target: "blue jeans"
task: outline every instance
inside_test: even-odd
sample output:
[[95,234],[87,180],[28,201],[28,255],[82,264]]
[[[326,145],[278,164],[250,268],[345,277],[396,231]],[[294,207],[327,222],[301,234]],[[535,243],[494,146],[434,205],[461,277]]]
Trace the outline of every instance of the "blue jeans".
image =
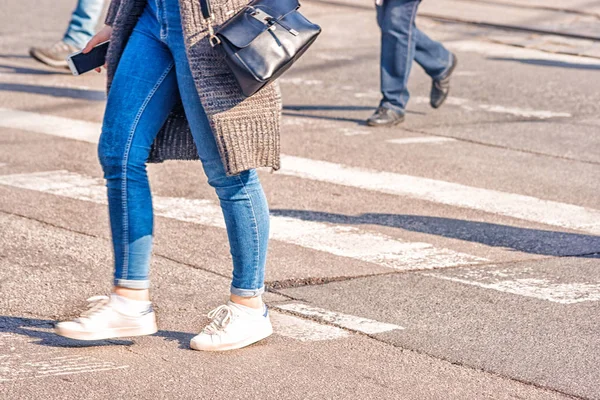
[[149,0],[145,10],[129,40],[116,72],[108,98],[99,145],[99,157],[107,183],[110,219],[115,257],[115,285],[135,289],[149,288],[148,276],[153,234],[153,215],[151,195],[146,169],[146,162],[153,142],[173,106],[181,99],[208,182],[216,191],[224,215],[234,267],[231,294],[252,298],[264,292],[264,277],[269,231],[269,210],[263,190],[255,170],[249,170],[234,176],[227,176],[210,125],[196,89],[186,54],[180,19],[178,0]]
[[409,99],[407,84],[413,60],[417,62],[432,79],[438,79],[444,76],[450,68],[452,61],[452,54],[444,48],[442,44],[431,39],[418,29],[415,24],[415,18],[420,0],[384,0],[383,4],[377,7],[377,19],[382,32],[381,47],[381,90],[383,97],[380,106],[394,110],[403,114]]
[[95,33],[95,30],[103,10],[104,0],[78,0],[77,6],[72,15],[71,20],[63,38],[64,42],[78,48],[83,48]]

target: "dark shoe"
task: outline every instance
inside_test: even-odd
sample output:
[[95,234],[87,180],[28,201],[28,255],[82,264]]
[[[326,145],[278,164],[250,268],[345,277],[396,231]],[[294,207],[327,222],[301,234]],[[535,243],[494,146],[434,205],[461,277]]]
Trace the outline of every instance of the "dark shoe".
[[35,59],[49,66],[59,68],[64,68],[68,67],[66,59],[68,55],[81,50],[66,43],[61,40],[48,47],[32,47],[28,53]]
[[391,126],[395,125],[404,121],[404,114],[395,111],[384,107],[379,107],[373,115],[367,119],[367,125],[374,127],[380,127]]
[[432,85],[430,97],[430,103],[433,108],[439,108],[445,101],[448,96],[450,87],[450,78],[457,64],[457,59],[456,55],[452,54],[452,64],[444,77],[439,79],[433,80]]

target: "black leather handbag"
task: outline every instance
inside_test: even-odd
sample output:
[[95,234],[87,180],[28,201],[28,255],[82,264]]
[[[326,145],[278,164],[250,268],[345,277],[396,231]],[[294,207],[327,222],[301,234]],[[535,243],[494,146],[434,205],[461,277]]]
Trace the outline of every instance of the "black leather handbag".
[[310,46],[321,32],[321,28],[307,20],[298,10],[300,6],[298,0],[254,0],[225,23],[215,32],[212,24],[214,20],[210,5],[210,0],[200,0],[203,17],[207,20],[209,28],[209,38],[211,46],[219,49],[224,55],[227,63],[239,84],[244,95],[249,97],[276,79],[288,69]]

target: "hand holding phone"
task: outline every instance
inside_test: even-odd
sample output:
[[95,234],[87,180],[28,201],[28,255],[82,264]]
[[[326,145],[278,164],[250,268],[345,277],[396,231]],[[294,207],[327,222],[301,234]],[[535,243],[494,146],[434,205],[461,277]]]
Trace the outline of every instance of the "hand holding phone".
[[90,40],[82,51],[70,55],[67,60],[69,66],[74,75],[79,75],[88,71],[94,68],[99,74],[101,71],[101,66],[105,65],[106,52],[108,48],[108,42],[112,34],[112,27],[107,25],[106,25],[95,35]]
[[90,51],[83,54],[83,50],[69,55],[67,58],[67,62],[74,76],[80,75],[93,69],[98,69],[105,64],[105,59],[109,44],[109,40],[97,45]]

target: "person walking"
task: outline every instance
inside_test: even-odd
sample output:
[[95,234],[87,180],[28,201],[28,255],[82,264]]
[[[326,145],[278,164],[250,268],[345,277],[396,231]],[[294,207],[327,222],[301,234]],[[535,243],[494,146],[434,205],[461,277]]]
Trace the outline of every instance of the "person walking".
[[68,66],[66,59],[68,55],[81,50],[90,40],[93,36],[104,7],[104,0],[79,0],[75,9],[63,38],[50,46],[42,47],[32,47],[29,51],[31,57],[47,65],[58,68],[67,68]]
[[[151,334],[157,331],[155,315],[150,302],[148,277],[153,235],[153,210],[145,163],[170,159],[200,159],[209,184],[216,190],[224,216],[233,263],[233,276],[228,301],[208,313],[211,322],[189,343],[193,349],[218,351],[240,348],[263,339],[273,333],[268,313],[262,299],[269,232],[269,212],[265,195],[255,169],[261,166],[279,170],[279,136],[281,101],[278,85],[271,85],[246,99],[222,57],[209,43],[206,22],[201,19],[198,0],[112,0],[104,27],[83,50],[88,53],[94,45],[111,38],[107,59],[108,99],[98,149],[99,157],[107,184],[109,211],[115,262],[114,271],[114,286],[111,296],[90,298],[90,308],[75,320],[57,323],[55,332],[68,338],[91,340]],[[225,2],[213,2],[214,23],[218,26],[248,3],[244,0],[229,0]]]
[[433,108],[437,108],[442,105],[448,96],[450,78],[457,64],[457,58],[440,43],[431,39],[416,27],[415,19],[420,0],[377,0],[377,16],[378,24],[381,30],[381,58],[380,62],[381,90],[383,97],[376,111],[367,121],[368,126],[392,126],[404,121],[406,107],[409,99],[407,84],[413,61],[417,62],[433,80],[430,96],[430,103]]

